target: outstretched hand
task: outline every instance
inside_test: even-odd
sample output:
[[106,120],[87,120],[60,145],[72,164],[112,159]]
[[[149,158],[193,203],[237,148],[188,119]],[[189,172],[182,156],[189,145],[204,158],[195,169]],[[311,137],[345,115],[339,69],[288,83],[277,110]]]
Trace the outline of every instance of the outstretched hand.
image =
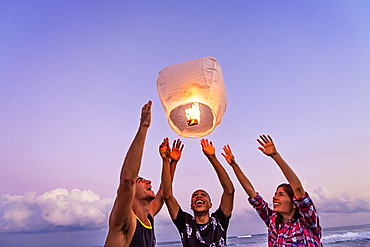
[[231,165],[234,163],[235,163],[235,158],[233,154],[229,145],[225,145],[223,148],[224,153],[221,153],[222,155],[230,166]]
[[170,158],[170,151],[172,150],[170,150],[168,137],[167,137],[163,139],[163,141],[159,147],[159,152],[162,159]]
[[203,153],[207,156],[215,156],[215,149],[213,145],[212,141],[210,141],[207,139],[201,139],[201,144]]
[[277,150],[274,143],[272,139],[269,135],[259,135],[260,139],[257,139],[257,140],[262,147],[258,147],[258,149],[262,151],[265,155],[270,156],[274,156],[272,155],[278,154]]
[[151,111],[152,101],[150,100],[142,107],[140,123],[141,126],[145,126],[149,127],[151,123]]
[[184,147],[184,145],[180,139],[176,139],[178,140],[174,140],[172,150],[170,153],[171,162],[172,161],[176,161],[177,163],[181,157],[182,151]]

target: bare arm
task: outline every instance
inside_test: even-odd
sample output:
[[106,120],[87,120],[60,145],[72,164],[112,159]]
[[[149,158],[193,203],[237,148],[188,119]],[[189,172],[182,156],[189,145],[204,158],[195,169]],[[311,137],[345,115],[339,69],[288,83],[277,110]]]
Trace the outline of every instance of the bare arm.
[[[173,195],[172,185],[173,179],[174,174],[177,163],[181,157],[181,154],[184,146],[179,139],[174,141],[172,151],[170,150],[168,137],[167,139],[166,137],[161,145],[166,151],[165,155],[160,154],[163,160],[162,176],[163,196],[171,218],[176,219],[179,209],[179,205],[177,201]],[[170,162],[171,159],[171,164]]]
[[117,196],[114,203],[110,217],[109,222],[110,230],[116,229],[120,230],[125,227],[129,228],[131,224],[130,223],[131,218],[133,215],[131,208],[133,203],[133,199],[135,194],[135,185],[138,174],[140,168],[147,131],[150,125],[151,121],[151,108],[152,102],[148,101],[142,108],[141,114],[140,125],[138,130],[130,146],[123,163],[120,175],[120,182],[119,187],[117,191]]
[[270,156],[277,164],[281,170],[291,186],[293,190],[296,197],[300,197],[304,195],[306,193],[305,192],[301,183],[298,177],[294,172],[292,169],[285,161],[278,152],[272,139],[269,135],[259,135],[260,139],[256,139],[262,147],[258,147],[258,149],[262,151],[265,155]]
[[173,141],[173,145],[172,149],[170,153],[170,165],[171,181],[173,181],[176,168],[179,160],[180,160],[184,146],[184,145],[180,139],[178,139]]
[[158,214],[158,213],[161,209],[164,203],[163,192],[162,185],[160,185],[160,187],[156,195],[156,198],[152,201],[151,202],[149,208],[149,215],[150,213],[153,217]]
[[202,150],[203,152],[210,162],[215,170],[221,185],[223,189],[223,193],[221,198],[220,207],[224,213],[226,217],[230,216],[233,209],[234,196],[234,192],[235,190],[232,182],[223,166],[220,163],[217,158],[215,154],[215,149],[212,143],[212,142],[207,139],[202,139],[201,142]]
[[224,153],[222,153],[223,156],[226,160],[228,164],[232,167],[234,172],[243,188],[245,191],[249,196],[251,198],[255,197],[257,195],[255,190],[253,186],[250,181],[243,172],[237,163],[231,149],[229,145],[226,145],[223,147]]
[[[164,160],[169,158],[171,159],[170,163],[170,167],[171,183],[172,183],[177,165],[177,163],[181,156],[181,151],[183,147],[183,144],[181,150],[180,151],[179,146],[181,143],[180,139],[177,140],[178,145],[175,145],[176,141],[174,141],[172,152],[169,148],[167,144],[168,142],[168,138],[165,138],[159,148],[159,152],[163,162],[168,162],[168,160]],[[154,216],[160,211],[162,207],[164,202],[163,189],[162,182],[157,193],[155,200],[152,201],[150,205],[149,213]]]

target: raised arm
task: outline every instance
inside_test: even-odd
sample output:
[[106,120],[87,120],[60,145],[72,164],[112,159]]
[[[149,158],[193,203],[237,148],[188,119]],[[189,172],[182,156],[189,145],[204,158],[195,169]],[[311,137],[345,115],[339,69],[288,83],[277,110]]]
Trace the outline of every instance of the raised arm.
[[[168,158],[170,158],[170,166],[171,182],[173,181],[174,175],[176,169],[177,163],[181,156],[181,152],[184,145],[183,144],[180,151],[180,148],[181,142],[179,139],[173,143],[173,147],[172,152],[168,147],[168,138],[165,138],[161,145],[159,147],[159,153],[161,157],[163,162],[168,162]],[[150,206],[149,213],[154,216],[160,211],[162,207],[164,202],[163,189],[162,182],[156,196],[156,197],[150,204]]]
[[180,160],[183,148],[184,148],[184,145],[180,139],[178,139],[173,141],[173,145],[172,149],[170,153],[170,164],[171,178],[172,180],[170,181],[173,181],[176,168],[179,160]]
[[233,209],[234,196],[234,192],[235,190],[232,182],[223,166],[220,163],[217,158],[215,154],[215,149],[212,142],[207,139],[202,139],[201,142],[202,150],[203,152],[210,162],[215,170],[221,185],[223,189],[223,193],[221,198],[220,207],[222,210],[226,217],[230,216]]
[[[162,180],[163,196],[171,218],[176,219],[179,209],[179,205],[177,201],[173,195],[172,185],[173,179],[174,174],[177,163],[181,157],[181,154],[184,146],[179,139],[174,141],[172,152],[169,146],[169,142],[168,138],[165,138],[160,147],[160,153],[163,161],[162,176]],[[170,162],[171,159],[171,164]]]
[[[163,190],[163,188],[162,183],[161,183],[155,199],[150,203],[149,212],[152,216],[155,216],[161,209],[164,203]],[[166,159],[168,155],[169,151],[167,150],[166,146],[163,146],[163,142],[159,147],[159,153],[163,161],[164,162],[163,158],[164,159]]]
[[298,177],[291,168],[285,161],[278,152],[272,139],[269,135],[259,135],[260,139],[257,139],[257,140],[261,146],[257,148],[262,151],[265,155],[270,156],[277,164],[281,170],[291,186],[293,190],[296,197],[298,198],[304,195],[306,193],[305,192],[301,183]]
[[115,229],[119,231],[126,227],[125,231],[131,226],[130,221],[133,214],[131,209],[135,193],[135,186],[141,163],[146,135],[151,122],[151,110],[152,102],[148,101],[142,108],[139,128],[128,150],[121,169],[119,186],[117,191],[117,195],[112,210],[109,221],[110,231]]
[[224,153],[222,153],[223,156],[227,162],[232,168],[241,185],[250,198],[254,198],[257,195],[255,190],[253,186],[250,181],[243,172],[237,163],[231,149],[229,145],[225,145],[223,148]]

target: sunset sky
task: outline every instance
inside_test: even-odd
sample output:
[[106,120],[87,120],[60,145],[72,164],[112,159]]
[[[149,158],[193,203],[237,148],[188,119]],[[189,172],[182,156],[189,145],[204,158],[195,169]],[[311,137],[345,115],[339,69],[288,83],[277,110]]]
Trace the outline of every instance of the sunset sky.
[[[169,126],[156,89],[157,72],[169,65],[209,56],[216,57],[222,68],[228,101],[227,109],[221,123],[207,138],[213,141],[219,159],[228,172],[236,188],[235,207],[228,232],[228,236],[265,233],[267,228],[247,201],[247,196],[221,154],[223,145],[230,144],[237,161],[260,194],[270,203],[277,185],[286,180],[274,162],[259,151],[256,140],[260,134],[270,134],[281,154],[299,176],[304,186],[315,202],[325,234],[325,227],[370,223],[370,1],[152,1],[86,1],[2,0],[0,7],[0,246],[77,246],[103,246],[106,235],[108,218],[117,189],[122,161],[138,127],[141,107],[149,100],[153,101],[152,124],[148,133],[140,175],[151,180],[156,192],[160,183],[161,161],[157,148],[166,135],[172,140],[180,138]],[[200,139],[181,138],[185,146],[174,180],[174,194],[184,210],[190,212],[190,195],[197,187],[209,191],[216,211],[222,191],[214,171],[201,150]],[[154,222],[158,242],[181,239],[164,206]]]

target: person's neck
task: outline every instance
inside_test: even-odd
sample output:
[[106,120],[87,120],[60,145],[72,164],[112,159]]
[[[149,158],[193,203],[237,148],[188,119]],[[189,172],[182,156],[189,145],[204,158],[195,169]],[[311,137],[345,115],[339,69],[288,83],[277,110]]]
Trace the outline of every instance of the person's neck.
[[200,213],[194,212],[194,217],[197,224],[206,224],[209,220],[210,219],[209,212],[204,212]]
[[294,215],[294,210],[292,213],[284,214],[280,214],[282,215],[284,224],[288,221],[292,219],[293,219]]
[[147,221],[149,210],[150,202],[149,202],[146,200],[135,200],[135,198],[133,204],[132,209],[135,215],[145,224],[149,224],[148,219]]

